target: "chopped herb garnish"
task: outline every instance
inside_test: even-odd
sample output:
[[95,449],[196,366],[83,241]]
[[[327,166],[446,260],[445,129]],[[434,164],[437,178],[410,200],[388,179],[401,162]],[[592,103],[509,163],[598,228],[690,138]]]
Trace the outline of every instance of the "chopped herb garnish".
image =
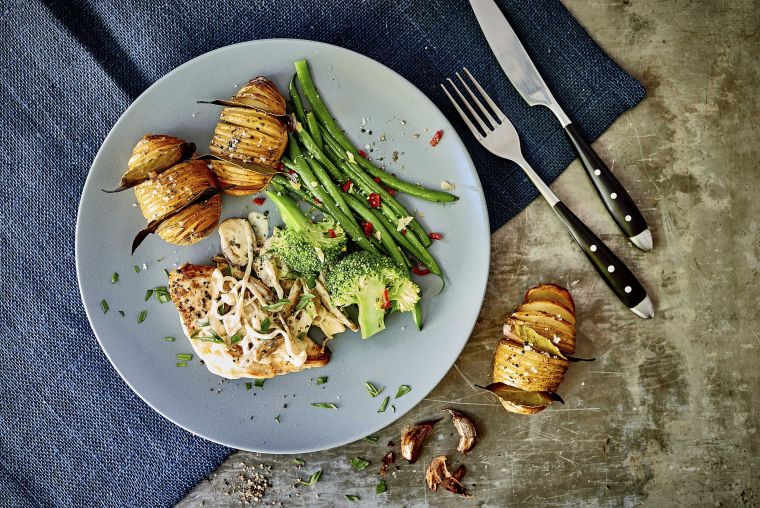
[[157,259],[157,263],[158,261],[159,263],[163,261],[165,258],[163,255],[161,258]]
[[307,334],[307,332],[303,331],[297,335],[297,339],[300,340],[304,340]]
[[261,321],[260,326],[260,332],[263,333],[268,333],[270,329],[271,321],[269,317],[266,317],[265,319]]
[[306,480],[301,480],[304,485],[310,486],[320,481],[322,474],[322,470],[320,469],[314,473]]
[[147,310],[144,310],[140,312],[138,316],[137,321],[138,324],[143,322],[146,319],[147,315]]
[[223,303],[222,303],[218,306],[217,310],[220,315],[224,315],[229,312],[229,307],[227,304]]
[[186,367],[187,365],[186,361],[179,361],[181,362],[177,362],[176,365],[178,367]]
[[280,416],[279,414],[275,416],[274,420],[279,424],[280,422]]
[[308,293],[304,293],[300,298],[295,308],[295,312],[297,312],[305,308],[309,303],[309,301],[315,297],[314,295]]
[[151,297],[153,295],[153,291],[152,289],[148,289],[146,292],[144,299],[144,301],[148,301]]
[[113,284],[117,282],[119,279],[119,274],[115,272],[112,275],[111,279],[111,283]]
[[396,411],[395,405],[391,405],[391,409],[394,414]]
[[337,409],[336,405],[332,403],[325,403],[321,402],[319,403],[311,403],[311,406],[322,408],[333,409]]
[[356,470],[361,471],[367,468],[370,464],[370,462],[366,460],[359,457],[356,457],[351,460],[352,467]]
[[265,382],[265,379],[254,379],[253,382],[254,386],[257,387],[263,387]]
[[164,336],[164,340],[168,342],[174,342],[176,340],[175,338],[170,336],[166,336],[165,338]]
[[250,382],[246,382],[245,384],[246,390],[250,390],[252,387],[252,383]]
[[135,273],[139,273],[140,271],[140,270],[139,266],[135,265],[133,267]]
[[389,401],[390,396],[386,396],[382,403],[381,404],[380,408],[376,411],[379,413],[385,412],[386,409]]
[[316,384],[319,385],[326,384],[328,380],[328,377],[326,376],[321,376],[316,379]]
[[377,436],[365,436],[364,439],[371,442],[377,443],[379,439],[379,437]]
[[293,459],[293,463],[299,466],[303,466],[305,463],[302,459],[298,458],[294,458],[296,459]]
[[162,304],[170,301],[169,293],[167,287],[163,286],[153,288],[154,293],[157,301]]
[[316,276],[312,275],[309,276],[304,278],[306,285],[309,289],[314,289],[316,286]]
[[377,485],[376,486],[376,494],[381,494],[387,492],[387,488],[386,483],[384,479],[380,479]]
[[100,303],[101,307],[102,310],[104,314],[108,312],[109,308],[107,301],[104,299],[102,299]]
[[170,272],[166,269],[164,269],[164,272],[167,278],[171,277],[170,276]]
[[268,305],[262,307],[263,310],[270,312],[276,312],[280,310],[290,303],[290,300],[286,299],[278,299],[275,303]]
[[346,499],[352,502],[356,502],[360,500],[360,497],[357,495],[349,494],[345,494]]
[[188,361],[192,360],[193,356],[192,354],[181,353],[176,355],[177,359],[181,360]]
[[242,338],[239,334],[235,334],[230,338],[230,342],[231,344],[235,344],[241,341],[242,339]]
[[123,310],[119,310],[118,313],[122,316],[120,317],[124,317],[125,316],[125,312]]
[[384,390],[384,386],[378,389],[378,388],[374,386],[371,382],[367,381],[365,381],[365,387],[370,396],[374,398],[378,395]]
[[407,385],[401,385],[398,389],[395,398],[399,398],[403,396],[411,391],[411,387]]

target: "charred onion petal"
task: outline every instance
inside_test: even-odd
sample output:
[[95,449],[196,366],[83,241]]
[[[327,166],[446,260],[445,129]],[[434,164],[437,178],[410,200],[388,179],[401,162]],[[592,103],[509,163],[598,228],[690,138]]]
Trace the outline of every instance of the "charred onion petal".
[[456,479],[457,481],[461,482],[466,474],[466,469],[464,465],[462,463],[455,471],[452,475],[452,477]]
[[460,436],[460,440],[458,444],[457,450],[465,454],[473,448],[477,442],[477,430],[474,422],[471,417],[464,413],[454,409],[448,408],[445,410],[450,413],[454,425]]
[[203,202],[221,193],[225,189],[219,188],[207,188],[196,195],[192,200],[168,214],[160,218],[150,222],[147,227],[139,232],[135,237],[132,244],[132,250],[131,252],[133,255],[136,249],[148,235],[154,233],[158,228],[162,224],[172,217],[193,205]]
[[441,419],[429,420],[417,423],[405,429],[401,437],[401,455],[411,464],[417,460],[423,442],[432,431],[434,426]]

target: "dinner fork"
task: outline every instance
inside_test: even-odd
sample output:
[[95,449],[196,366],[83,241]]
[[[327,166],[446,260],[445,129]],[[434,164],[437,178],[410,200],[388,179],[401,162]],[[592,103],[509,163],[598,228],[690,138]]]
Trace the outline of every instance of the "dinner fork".
[[[464,72],[489,107],[489,111],[458,72],[456,76],[471,99],[469,102],[451,78],[446,79],[471,116],[466,114],[444,84],[441,84],[442,89],[474,136],[487,150],[500,157],[515,162],[525,173],[559,217],[601,277],[622,302],[639,317],[651,319],[654,315],[654,307],[644,288],[628,268],[554,193],[524,158],[521,149],[519,136],[513,125],[468,70],[464,67]],[[481,114],[476,111],[472,104],[476,105]],[[478,128],[472,121],[477,122]]]

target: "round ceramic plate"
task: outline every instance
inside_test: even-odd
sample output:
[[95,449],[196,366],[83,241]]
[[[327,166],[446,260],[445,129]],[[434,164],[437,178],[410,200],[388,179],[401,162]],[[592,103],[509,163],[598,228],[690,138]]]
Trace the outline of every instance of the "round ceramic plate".
[[[90,323],[107,357],[129,386],[149,405],[174,423],[201,437],[235,448],[266,453],[293,453],[323,450],[357,440],[390,425],[422,400],[443,378],[467,342],[482,303],[488,273],[490,240],[487,213],[479,180],[467,151],[451,125],[429,99],[401,76],[365,56],[334,46],[302,40],[262,40],[229,46],[207,53],[173,70],[145,91],[124,113],[105,140],[92,165],[81,197],[76,234],[76,262],[81,294]],[[246,388],[246,380],[224,380],[212,374],[194,357],[185,368],[176,367],[177,353],[193,353],[173,304],[144,299],[147,288],[167,285],[166,272],[185,262],[205,263],[220,250],[217,233],[188,248],[172,245],[151,234],[132,256],[129,249],[134,235],[146,225],[131,191],[111,195],[100,191],[116,187],[135,143],[146,133],[163,133],[193,141],[205,153],[221,108],[195,102],[204,99],[227,98],[252,77],[262,75],[271,78],[283,93],[294,71],[293,61],[308,58],[317,87],[334,116],[359,147],[372,146],[371,157],[382,160],[397,176],[437,189],[443,179],[455,184],[459,201],[445,206],[399,195],[399,200],[418,215],[428,231],[441,231],[445,237],[430,248],[448,278],[445,290],[436,296],[439,283],[433,276],[417,278],[425,294],[423,305],[425,327],[417,332],[409,313],[388,316],[386,330],[365,341],[349,331],[331,341],[332,361],[325,367],[268,379],[262,387]],[[257,207],[250,197],[224,196],[222,218],[246,216],[250,211],[273,210],[269,202]],[[373,399],[365,389],[365,380],[386,389]],[[445,131],[437,147],[428,144],[436,129]],[[400,385],[408,385],[412,390],[398,399],[394,397]],[[312,407],[315,402],[335,403],[337,410]],[[270,227],[280,223],[276,210],[270,214]],[[386,396],[391,396],[385,412],[377,412]],[[138,324],[138,314],[147,309],[146,319]],[[110,308],[105,314],[100,305],[104,298]],[[316,377],[327,377],[327,383],[317,385]],[[113,272],[119,273],[118,282],[111,284]]]

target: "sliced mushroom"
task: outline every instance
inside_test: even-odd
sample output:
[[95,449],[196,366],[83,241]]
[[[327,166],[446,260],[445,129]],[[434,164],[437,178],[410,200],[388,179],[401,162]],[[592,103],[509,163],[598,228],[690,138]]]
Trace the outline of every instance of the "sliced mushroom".
[[222,252],[225,258],[233,265],[242,267],[248,265],[248,253],[252,251],[256,246],[254,234],[250,224],[246,219],[227,219],[219,226],[218,231],[220,236]]
[[457,447],[457,450],[465,454],[473,448],[477,442],[477,430],[474,422],[471,417],[464,413],[454,409],[448,408],[447,410],[450,414],[455,427],[461,437]]
[[432,431],[434,426],[440,419],[423,421],[406,428],[402,434],[401,439],[401,454],[410,464],[415,462],[418,458],[421,447],[424,441]]
[[256,241],[258,245],[262,245],[266,240],[268,236],[269,224],[268,217],[261,213],[257,212],[251,212],[248,216],[248,220],[252,226]]

